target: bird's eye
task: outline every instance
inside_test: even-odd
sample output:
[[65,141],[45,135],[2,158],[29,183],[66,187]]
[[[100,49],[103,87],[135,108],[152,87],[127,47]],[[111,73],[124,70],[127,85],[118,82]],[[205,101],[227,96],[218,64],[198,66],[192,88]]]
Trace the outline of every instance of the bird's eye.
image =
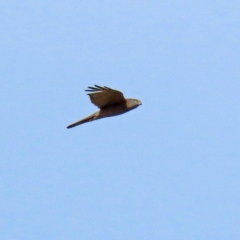
[[136,99],[135,101],[136,105],[138,102]]

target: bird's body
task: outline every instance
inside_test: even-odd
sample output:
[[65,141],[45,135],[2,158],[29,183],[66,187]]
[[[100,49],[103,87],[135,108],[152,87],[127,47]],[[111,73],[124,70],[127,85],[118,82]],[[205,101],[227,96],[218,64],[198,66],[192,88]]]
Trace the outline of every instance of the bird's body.
[[96,87],[91,87],[90,86],[88,90],[85,90],[92,93],[87,94],[90,96],[91,102],[95,105],[101,109],[97,112],[68,126],[67,128],[71,128],[84,123],[103,118],[108,117],[110,117],[122,114],[134,109],[140,105],[142,105],[140,101],[136,99],[125,99],[122,93],[119,91],[106,87],[101,87],[97,85],[94,86]]

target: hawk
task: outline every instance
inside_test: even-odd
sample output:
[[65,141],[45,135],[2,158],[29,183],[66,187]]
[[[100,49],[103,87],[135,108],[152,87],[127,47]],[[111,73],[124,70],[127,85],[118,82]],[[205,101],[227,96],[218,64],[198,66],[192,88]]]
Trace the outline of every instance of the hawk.
[[105,86],[103,87],[96,85],[93,86],[95,87],[90,87],[89,86],[87,90],[84,90],[91,93],[88,93],[88,94],[92,103],[97,106],[100,110],[85,118],[73,123],[68,126],[67,127],[67,128],[71,128],[81,124],[96,120],[107,117],[110,117],[122,114],[127,112],[136,108],[142,104],[140,100],[134,99],[128,99],[130,98],[125,99],[123,93],[117,90],[112,89]]

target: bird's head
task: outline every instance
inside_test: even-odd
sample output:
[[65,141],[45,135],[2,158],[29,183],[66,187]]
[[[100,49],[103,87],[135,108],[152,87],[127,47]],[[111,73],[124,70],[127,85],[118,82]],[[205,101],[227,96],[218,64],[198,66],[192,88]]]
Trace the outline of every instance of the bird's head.
[[136,108],[141,105],[142,105],[141,101],[136,99],[125,99],[128,101],[126,101],[128,109],[132,109]]

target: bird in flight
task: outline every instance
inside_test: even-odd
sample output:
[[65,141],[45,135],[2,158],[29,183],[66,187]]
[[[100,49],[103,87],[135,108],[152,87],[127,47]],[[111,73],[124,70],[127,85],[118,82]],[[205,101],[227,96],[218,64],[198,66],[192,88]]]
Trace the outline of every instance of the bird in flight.
[[127,112],[136,108],[143,103],[136,99],[128,99],[130,98],[125,99],[123,93],[117,90],[112,89],[105,86],[103,87],[97,85],[93,85],[96,87],[90,87],[89,86],[87,90],[84,90],[91,93],[88,93],[88,94],[92,103],[97,106],[100,110],[85,118],[73,123],[68,126],[67,127],[67,128],[71,128],[81,124],[96,120],[107,117],[110,117],[122,114]]

